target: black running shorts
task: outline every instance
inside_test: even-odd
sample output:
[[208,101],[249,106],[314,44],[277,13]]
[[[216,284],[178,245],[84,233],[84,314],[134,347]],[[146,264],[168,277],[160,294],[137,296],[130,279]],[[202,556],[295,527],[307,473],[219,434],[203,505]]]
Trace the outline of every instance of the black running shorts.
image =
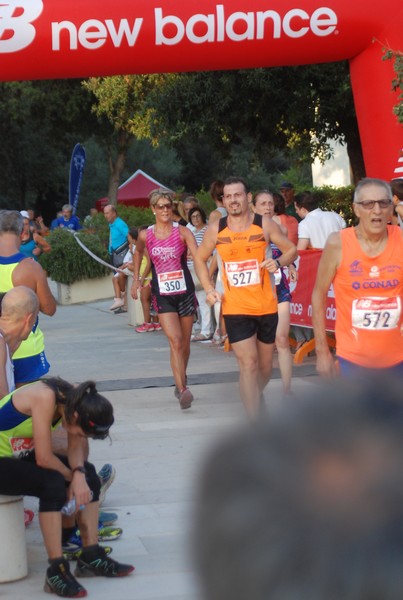
[[256,334],[259,341],[268,344],[274,343],[278,320],[278,313],[273,313],[260,316],[240,315],[224,315],[224,319],[229,342],[232,344],[243,340],[248,339]]

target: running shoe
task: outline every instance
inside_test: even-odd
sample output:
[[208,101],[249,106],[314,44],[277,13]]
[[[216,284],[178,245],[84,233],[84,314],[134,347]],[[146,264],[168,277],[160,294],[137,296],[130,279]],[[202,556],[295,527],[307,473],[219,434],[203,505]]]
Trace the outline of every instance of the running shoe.
[[116,474],[116,471],[112,464],[106,463],[101,469],[98,473],[98,476],[100,480],[101,484],[99,499],[99,504],[100,506],[104,503],[106,493],[110,486],[113,482]]
[[153,325],[154,327],[154,331],[161,331],[162,329],[162,327],[160,323],[155,323]]
[[[121,528],[111,526],[107,527],[107,526],[100,525],[98,528],[98,542],[114,541],[118,539],[122,535],[123,531]],[[82,546],[82,540],[81,535],[79,529],[76,529],[70,537],[68,541],[69,544],[73,544],[81,548]]]
[[135,331],[139,333],[143,333],[152,332],[154,331],[154,325],[151,323],[143,323],[143,324],[135,328]]
[[98,546],[97,553],[83,551],[82,557],[78,559],[76,568],[74,573],[78,577],[92,577],[96,576],[113,577],[120,577],[129,575],[135,568],[134,566],[120,563],[108,557],[102,547]]
[[[62,551],[63,557],[67,560],[72,561],[76,561],[81,556],[83,549],[75,544],[69,542],[62,546]],[[109,546],[104,546],[105,553],[108,555],[112,553],[112,548]]]
[[100,511],[98,516],[99,524],[105,526],[110,526],[114,524],[117,520],[119,515],[115,514],[117,513]]
[[24,509],[24,521],[25,527],[28,527],[30,525],[34,518],[34,513],[33,511],[28,509]]
[[60,597],[77,598],[81,598],[87,596],[87,592],[84,587],[82,587],[72,574],[67,560],[63,558],[57,561],[52,561],[46,572],[46,577],[44,587],[44,591],[48,593],[54,593]]
[[180,394],[179,401],[181,409],[184,410],[190,408],[193,400],[194,399],[192,394],[188,388],[184,388]]

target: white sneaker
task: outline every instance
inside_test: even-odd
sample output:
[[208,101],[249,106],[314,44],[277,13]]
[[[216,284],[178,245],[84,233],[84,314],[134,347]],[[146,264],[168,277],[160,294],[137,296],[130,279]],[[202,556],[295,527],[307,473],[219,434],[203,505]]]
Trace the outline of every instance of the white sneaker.
[[124,300],[120,298],[116,298],[115,296],[113,304],[110,306],[109,310],[113,311],[114,310],[123,306],[124,304]]

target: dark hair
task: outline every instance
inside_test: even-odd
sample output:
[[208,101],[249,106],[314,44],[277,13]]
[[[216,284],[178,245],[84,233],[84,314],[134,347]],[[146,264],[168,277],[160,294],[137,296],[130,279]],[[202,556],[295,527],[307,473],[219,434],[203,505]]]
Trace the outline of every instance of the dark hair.
[[199,212],[202,218],[203,223],[206,224],[207,222],[207,217],[205,211],[200,206],[196,206],[191,209],[188,214],[189,223],[191,223],[191,220],[192,216],[195,212]]
[[139,231],[137,227],[132,227],[131,229],[130,227],[128,234],[135,240],[139,239],[138,238],[138,233]]
[[306,191],[300,193],[295,196],[294,201],[298,208],[305,208],[309,212],[310,212],[318,207],[319,202],[311,192]]
[[236,176],[230,176],[224,181],[224,185],[223,188],[228,185],[230,185],[240,183],[243,185],[246,194],[250,191],[246,182],[243,178]]
[[216,180],[211,183],[209,190],[209,193],[213,200],[216,201],[222,201],[223,194],[223,190],[224,182],[221,180]]
[[[42,381],[55,392],[56,403],[65,407],[65,419],[68,424],[76,424],[80,427],[86,435],[95,439],[105,439],[109,434],[109,430],[114,421],[113,408],[109,400],[97,392],[95,381],[86,381],[76,386],[58,377],[43,378]],[[77,421],[74,420],[74,413],[77,413]]]
[[392,194],[397,196],[400,201],[403,201],[403,179],[396,179],[391,181]]
[[277,192],[273,192],[274,206],[274,211],[276,215],[280,215],[285,214],[286,210],[284,197],[279,193]]

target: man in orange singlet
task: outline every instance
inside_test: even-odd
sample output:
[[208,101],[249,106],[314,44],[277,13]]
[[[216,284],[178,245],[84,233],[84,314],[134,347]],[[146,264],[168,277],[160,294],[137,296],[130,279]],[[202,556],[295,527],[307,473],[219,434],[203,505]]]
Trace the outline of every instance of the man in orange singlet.
[[317,372],[326,377],[333,377],[336,373],[335,363],[326,341],[325,322],[326,298],[330,285],[333,281],[337,312],[336,321],[336,333],[337,353],[340,371],[343,376],[367,376],[376,373],[403,377],[403,319],[402,308],[403,286],[403,236],[399,227],[389,224],[393,208],[391,187],[384,180],[365,178],[357,185],[354,196],[353,208],[359,225],[330,234],[321,258],[312,297],[313,321],[317,359]]
[[[197,274],[207,294],[207,302],[212,305],[222,300],[222,309],[228,337],[240,368],[240,391],[242,400],[250,417],[254,419],[258,416],[262,399],[262,393],[271,376],[272,360],[277,322],[277,301],[273,273],[278,269],[291,263],[297,256],[296,247],[282,234],[278,225],[271,218],[252,213],[248,208],[252,198],[242,178],[232,177],[225,181],[223,191],[223,204],[227,212],[226,216],[210,224],[199,247],[194,261]],[[222,297],[213,286],[208,276],[207,262],[216,247],[219,266],[221,272],[224,290]],[[270,241],[276,244],[283,254],[275,261],[271,256]]]

